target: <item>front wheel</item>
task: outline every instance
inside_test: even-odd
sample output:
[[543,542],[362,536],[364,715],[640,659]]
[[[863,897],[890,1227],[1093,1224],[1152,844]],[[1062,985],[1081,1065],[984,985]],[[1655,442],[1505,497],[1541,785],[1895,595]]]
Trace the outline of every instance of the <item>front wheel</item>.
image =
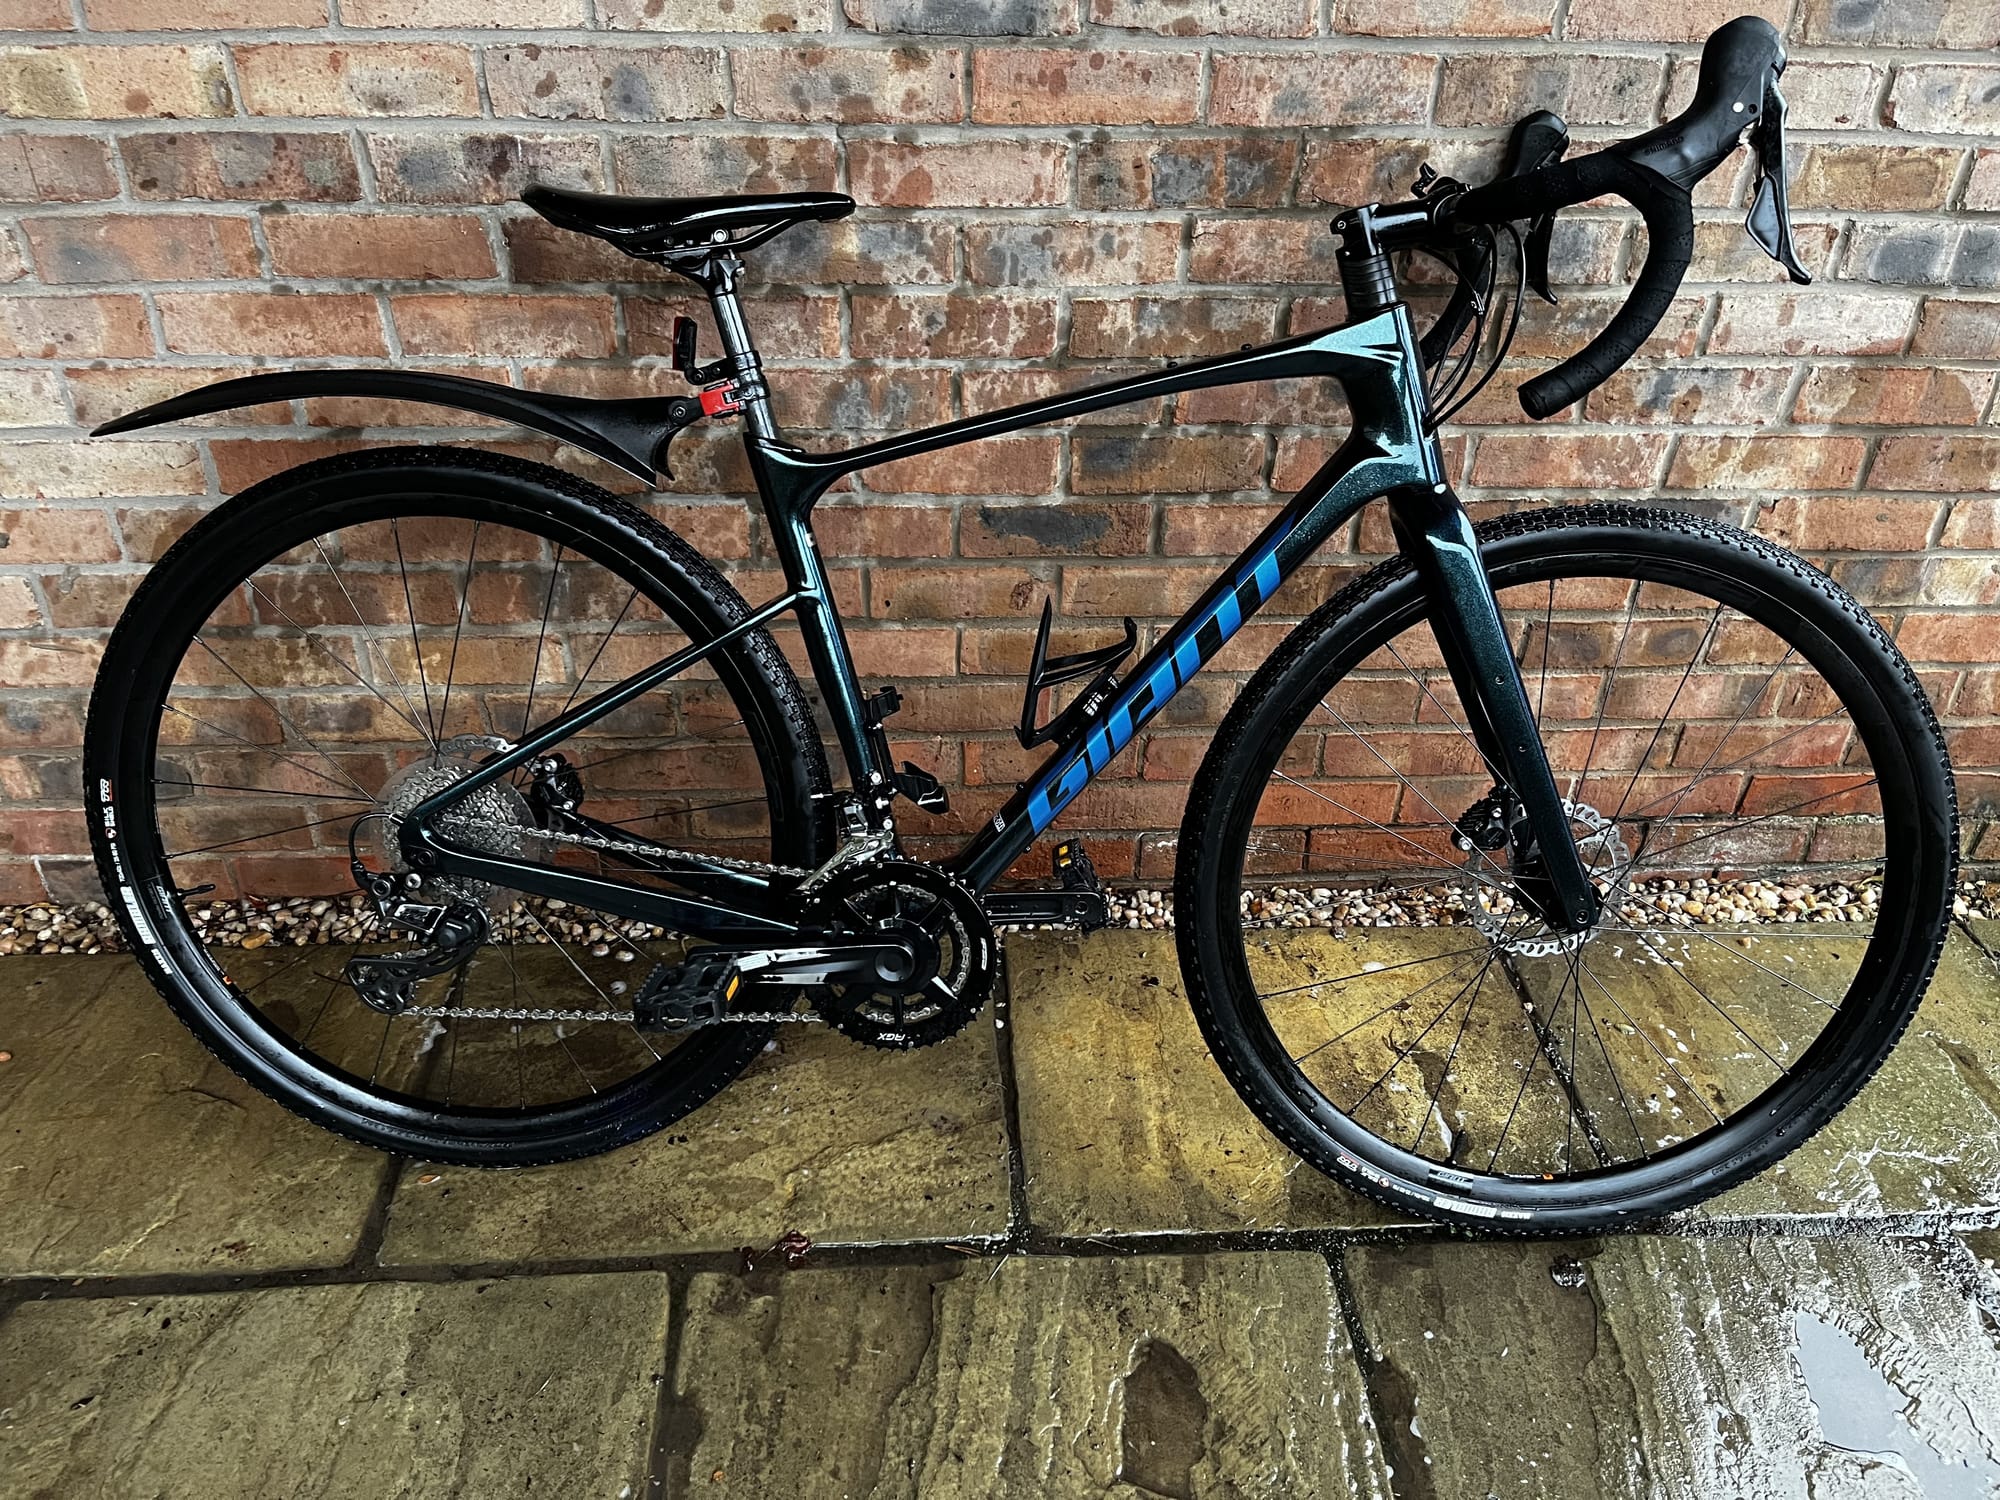
[[1508,836],[1519,806],[1486,769],[1436,647],[1425,592],[1401,559],[1373,569],[1303,624],[1245,689],[1198,775],[1181,837],[1176,896],[1181,963],[1200,1026],[1233,1084],[1265,1124],[1312,1165],[1391,1205],[1449,1222],[1527,1233],[1585,1233],[1686,1207],[1773,1163],[1832,1117],[1876,1070],[1917,1007],[1946,935],[1956,855],[1955,799],[1947,756],[1930,706],[1897,649],[1854,599],[1796,557],[1736,528],[1659,510],[1595,507],[1515,514],[1479,528],[1482,552],[1602,916],[1580,935],[1542,922]]

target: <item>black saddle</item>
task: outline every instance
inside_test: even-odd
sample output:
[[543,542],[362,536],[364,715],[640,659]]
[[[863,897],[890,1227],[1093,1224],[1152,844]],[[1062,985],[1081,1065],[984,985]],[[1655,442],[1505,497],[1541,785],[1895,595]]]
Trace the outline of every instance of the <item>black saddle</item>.
[[839,219],[853,212],[856,203],[847,195],[825,192],[750,194],[678,198],[657,198],[596,194],[536,185],[523,192],[521,200],[553,224],[566,229],[596,236],[634,257],[654,258],[716,246],[740,250],[769,238],[801,221]]

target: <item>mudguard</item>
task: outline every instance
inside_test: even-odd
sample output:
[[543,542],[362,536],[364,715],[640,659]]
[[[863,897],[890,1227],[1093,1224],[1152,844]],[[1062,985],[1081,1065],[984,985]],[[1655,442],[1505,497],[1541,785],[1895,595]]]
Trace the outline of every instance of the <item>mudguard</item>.
[[329,369],[275,372],[232,379],[191,390],[108,421],[93,430],[93,436],[115,434],[249,405],[317,396],[367,396],[445,406],[489,416],[556,437],[623,468],[649,484],[669,474],[665,453],[673,434],[705,415],[701,402],[692,396],[598,399],[525,391],[487,381],[438,373],[394,370]]

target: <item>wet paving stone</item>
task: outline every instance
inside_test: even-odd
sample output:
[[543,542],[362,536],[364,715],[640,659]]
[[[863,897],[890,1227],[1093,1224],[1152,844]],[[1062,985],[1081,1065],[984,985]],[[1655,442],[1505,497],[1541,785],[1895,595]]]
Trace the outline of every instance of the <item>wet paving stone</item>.
[[1367,1348],[1363,1360],[1399,1494],[1406,1497],[1615,1495],[1896,1500],[2000,1494],[2000,1348],[1940,1246],[1894,1240],[1730,1237],[1634,1238],[1575,1244],[1438,1244],[1352,1248],[1344,1258]]
[[[1172,934],[1125,930],[1078,936],[1048,933],[1010,934],[1006,946],[1029,1217],[1038,1229],[1068,1235],[1179,1230],[1211,1231],[1300,1227],[1372,1227],[1407,1221],[1308,1168],[1273,1138],[1234,1094],[1203,1040],[1184,996]],[[1330,936],[1286,935],[1295,948],[1335,945]]]
[[753,1277],[698,1275],[690,1286],[668,1428],[668,1493],[992,1500],[1108,1494],[1163,1497],[1388,1496],[1387,1481],[1324,1260],[1291,1253],[968,1261],[946,1266],[806,1270]]
[[[1876,1076],[1830,1124],[1770,1170],[1703,1206],[1698,1212],[1713,1219],[1767,1215],[1848,1216],[1960,1211],[2000,1205],[2000,967],[1962,934],[1953,933],[1917,1015]],[[1810,955],[1801,950],[1786,973],[1810,983],[1816,965],[1851,974],[1851,958],[1841,962],[1820,951]],[[1734,977],[1727,962],[1690,954],[1717,991]]]
[[388,1265],[459,1264],[721,1250],[769,1243],[791,1230],[822,1243],[947,1240],[1004,1234],[1009,1196],[1004,1112],[992,1025],[982,1018],[945,1044],[907,1054],[872,1050],[818,1028],[784,1027],[776,1047],[708,1104],[668,1129],[621,1151],[558,1166],[503,1172],[430,1165],[405,1172],[390,1208],[381,1260]]
[[13,1055],[0,1069],[0,1274],[63,1276],[318,1267],[342,1264],[353,1255],[382,1180],[385,1160],[287,1114],[212,1058],[175,1018],[130,960],[115,955],[0,959],[0,1048]]
[[665,1275],[632,1273],[425,1285],[385,1283],[193,1295],[61,1300],[17,1306],[0,1326],[0,1489],[17,1496],[134,1495],[233,1497],[640,1495],[643,1490],[666,1337],[668,1295]]

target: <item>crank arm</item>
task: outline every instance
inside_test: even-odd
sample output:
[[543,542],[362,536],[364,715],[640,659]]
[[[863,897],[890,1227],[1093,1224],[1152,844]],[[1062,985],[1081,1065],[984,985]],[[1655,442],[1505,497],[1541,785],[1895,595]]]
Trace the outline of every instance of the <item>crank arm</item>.
[[914,961],[908,946],[893,941],[752,950],[731,955],[737,970],[748,984],[767,987],[850,982],[874,984],[893,976],[883,969],[907,971]]

